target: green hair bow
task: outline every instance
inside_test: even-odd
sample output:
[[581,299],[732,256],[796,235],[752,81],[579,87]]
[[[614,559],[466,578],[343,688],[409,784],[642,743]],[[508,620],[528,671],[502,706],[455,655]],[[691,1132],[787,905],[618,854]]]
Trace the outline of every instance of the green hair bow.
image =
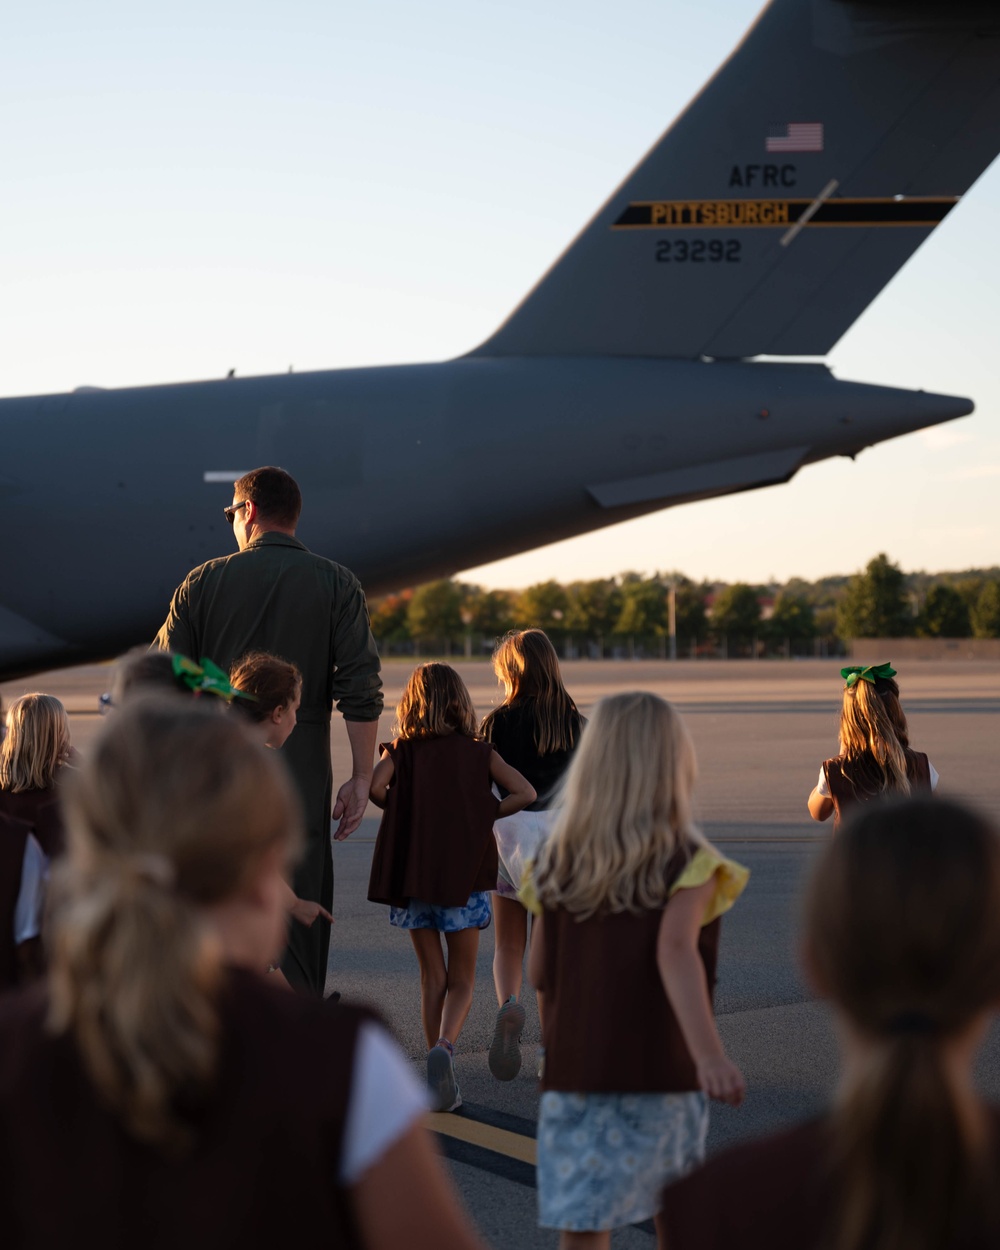
[[228,702],[236,697],[255,699],[255,696],[238,690],[231,685],[225,672],[209,659],[203,657],[199,665],[184,655],[175,654],[172,658],[172,668],[175,679],[181,684],[197,694],[205,692],[214,694]]
[[841,676],[845,681],[848,688],[854,686],[859,679],[874,685],[877,679],[887,680],[893,678],[896,674],[896,670],[892,668],[890,662],[867,666],[851,666],[840,669]]

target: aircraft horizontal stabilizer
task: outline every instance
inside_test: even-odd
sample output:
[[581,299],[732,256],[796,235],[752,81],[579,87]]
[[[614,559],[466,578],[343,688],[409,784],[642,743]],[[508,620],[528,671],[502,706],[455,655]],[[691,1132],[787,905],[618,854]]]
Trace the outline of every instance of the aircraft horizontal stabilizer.
[[1000,151],[1000,7],[992,0],[954,0],[946,6],[901,0],[890,5],[840,0],[772,0],[737,50],[499,330],[473,355],[606,355],[732,358],[826,354]]
[[810,448],[798,447],[690,466],[669,471],[587,486],[588,493],[604,509],[658,501],[692,499],[784,482],[790,479],[808,456]]

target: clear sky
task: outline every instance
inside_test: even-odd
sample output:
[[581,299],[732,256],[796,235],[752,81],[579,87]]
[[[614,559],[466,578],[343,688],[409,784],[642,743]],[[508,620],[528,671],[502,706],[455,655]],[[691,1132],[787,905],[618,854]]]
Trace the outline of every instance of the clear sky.
[[[311,369],[448,359],[469,350],[491,333],[728,54],[758,12],[756,0],[639,0],[617,11],[589,0],[405,2],[177,0],[170,6],[137,5],[132,0],[36,1],[7,15],[0,55],[4,179],[0,298],[0,395],[52,392],[84,385],[117,386]],[[951,569],[1000,563],[1000,366],[996,310],[1000,263],[1000,167],[993,166],[827,357],[838,377],[973,396],[975,416],[802,471],[790,485],[675,509],[462,575],[492,587],[600,576],[627,569],[681,569],[693,577],[750,581],[853,571],[882,549],[908,569]]]

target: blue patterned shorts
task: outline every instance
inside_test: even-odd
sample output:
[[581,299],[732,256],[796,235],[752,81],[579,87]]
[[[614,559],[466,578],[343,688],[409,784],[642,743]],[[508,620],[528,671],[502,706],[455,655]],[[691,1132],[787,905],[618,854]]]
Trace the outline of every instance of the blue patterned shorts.
[[708,1120],[707,1097],[701,1092],[676,1093],[586,1094],[546,1091],[541,1098],[537,1136],[537,1187],[540,1226],[575,1231],[609,1230],[649,1219],[660,1211],[660,1192],[665,1183],[680,1176],[704,1159]]
[[472,928],[483,929],[489,926],[491,919],[490,896],[488,892],[474,892],[464,907],[443,907],[411,898],[406,908],[390,907],[389,923],[402,929],[430,928],[443,932],[453,932]]

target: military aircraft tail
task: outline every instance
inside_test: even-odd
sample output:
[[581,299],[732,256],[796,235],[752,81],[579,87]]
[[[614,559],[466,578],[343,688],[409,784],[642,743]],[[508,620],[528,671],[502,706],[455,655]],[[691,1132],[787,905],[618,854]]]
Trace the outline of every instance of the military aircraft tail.
[[907,0],[772,0],[735,52],[497,332],[472,355],[610,355],[718,358],[825,355],[1000,151],[1000,13],[995,0],[950,0],[949,5]]

